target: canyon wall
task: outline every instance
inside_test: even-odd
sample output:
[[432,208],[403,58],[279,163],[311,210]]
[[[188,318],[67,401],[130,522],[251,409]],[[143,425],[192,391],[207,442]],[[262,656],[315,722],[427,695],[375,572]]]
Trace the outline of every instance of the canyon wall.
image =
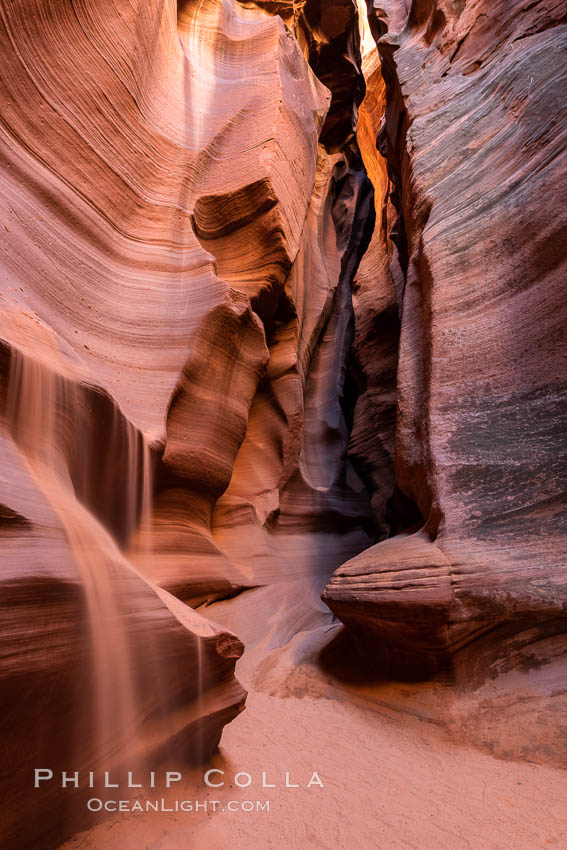
[[243,709],[245,694],[233,674],[243,646],[230,630],[210,623],[192,608],[254,588],[268,590],[255,618],[261,624],[273,616],[273,599],[293,613],[281,641],[309,622],[332,619],[318,595],[334,568],[376,540],[369,495],[347,456],[351,412],[347,363],[353,335],[351,280],[368,240],[372,193],[356,145],[356,105],[363,95],[356,6],[350,1],[329,9],[310,3],[301,12],[240,5],[234,0],[55,3],[39,0],[25,4],[1,3],[2,289],[0,372],[2,391],[2,626],[3,764],[2,841],[10,846],[48,846],[87,822],[82,795],[33,788],[33,768],[123,771],[133,760],[147,769],[170,752],[187,760],[204,759],[217,747],[223,725]]
[[[424,679],[441,670],[469,689],[516,669],[525,673],[515,683],[546,717],[546,755],[566,759],[561,736],[556,736],[565,708],[564,686],[567,615],[565,575],[566,391],[565,213],[558,202],[566,192],[565,74],[566,24],[565,5],[557,2],[439,2],[377,2],[369,6],[369,22],[380,54],[386,115],[378,133],[378,165],[370,173],[382,193],[382,238],[371,271],[381,288],[383,307],[372,303],[366,267],[360,285],[360,358],[369,386],[355,413],[351,448],[371,476],[381,474],[385,446],[394,451],[391,427],[380,441],[372,441],[368,414],[378,417],[391,399],[376,376],[390,361],[399,326],[394,474],[399,488],[418,511],[404,530],[340,567],[322,596],[357,637],[365,652],[392,675]],[[521,720],[514,736],[504,734],[499,751],[529,754],[539,749]],[[478,711],[476,736],[491,740],[495,722]],[[371,334],[366,330],[371,321],[386,334]]]

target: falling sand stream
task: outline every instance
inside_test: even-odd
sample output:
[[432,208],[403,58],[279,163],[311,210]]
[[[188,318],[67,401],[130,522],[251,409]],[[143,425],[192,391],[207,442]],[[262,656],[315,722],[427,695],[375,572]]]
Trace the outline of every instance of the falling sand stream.
[[[124,576],[133,570],[109,533],[77,497],[76,488],[88,503],[93,493],[97,473],[106,472],[104,488],[110,501],[117,484],[114,474],[113,451],[125,437],[127,448],[124,492],[124,511],[120,529],[123,542],[129,542],[138,524],[148,520],[151,510],[152,487],[150,449],[144,436],[113,407],[110,430],[103,445],[106,458],[89,457],[87,436],[81,429],[88,400],[80,384],[13,347],[11,353],[6,415],[15,442],[32,476],[61,521],[80,576],[88,622],[91,669],[91,740],[82,744],[89,750],[92,766],[111,760],[121,752],[132,752],[141,719],[127,626],[127,601]],[[70,477],[69,444],[77,450],[75,481]],[[150,546],[150,536],[146,533],[144,546]]]

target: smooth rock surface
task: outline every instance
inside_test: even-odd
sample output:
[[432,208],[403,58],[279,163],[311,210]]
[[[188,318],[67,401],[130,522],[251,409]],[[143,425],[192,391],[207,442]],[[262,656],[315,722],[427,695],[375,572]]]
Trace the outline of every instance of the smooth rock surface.
[[374,540],[368,495],[346,457],[349,425],[344,416],[345,366],[352,337],[351,279],[362,252],[370,193],[354,144],[355,99],[362,97],[354,3],[346,3],[339,28],[316,7],[306,13],[303,39],[294,38],[280,17],[227,0],[195,4],[151,1],[55,5],[38,0],[24,9],[8,0],[1,5],[2,215],[3,219],[1,341],[3,492],[1,497],[3,625],[6,650],[0,670],[5,698],[4,839],[18,846],[49,846],[87,821],[81,794],[38,793],[28,787],[33,766],[85,771],[98,764],[124,770],[132,757],[148,766],[171,750],[184,760],[208,757],[218,743],[223,726],[243,708],[245,694],[232,675],[243,645],[228,629],[212,625],[186,605],[265,585],[268,598],[311,600],[282,630],[284,643],[302,623],[330,619],[317,595],[334,568]]
[[[339,569],[323,593],[324,601],[358,634],[372,635],[375,654],[385,649],[400,675],[429,675],[434,669],[451,670],[459,683],[469,686],[513,668],[533,669],[536,696],[539,667],[554,662],[556,708],[546,687],[539,693],[547,723],[556,724],[564,708],[564,668],[567,639],[565,461],[566,392],[565,216],[555,202],[566,190],[565,106],[558,93],[565,84],[565,6],[554,2],[493,4],[434,2],[381,2],[369,7],[369,21],[378,45],[385,84],[386,113],[377,146],[387,160],[389,187],[383,205],[389,243],[384,248],[401,320],[397,386],[396,480],[403,493],[419,509],[422,530],[382,542]],[[375,469],[377,451],[356,421],[352,439],[359,463]],[[560,736],[549,749],[565,759]],[[362,365],[371,378],[376,367]]]

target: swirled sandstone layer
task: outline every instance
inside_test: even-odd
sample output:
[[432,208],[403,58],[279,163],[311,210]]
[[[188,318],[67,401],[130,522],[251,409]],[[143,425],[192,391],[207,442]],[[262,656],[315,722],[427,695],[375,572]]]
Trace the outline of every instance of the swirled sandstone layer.
[[[213,626],[162,588],[189,599],[242,584],[240,572],[216,543],[211,526],[212,508],[229,482],[269,355],[266,337],[277,323],[285,282],[298,254],[317,169],[317,146],[330,98],[281,20],[231,2],[31,3],[24,8],[7,0],[1,6],[2,207],[2,286],[3,488],[1,513],[5,647],[1,672],[10,735],[3,766],[12,788],[4,797],[2,822],[7,842],[47,842],[79,824],[47,791],[33,799],[26,784],[33,766],[81,770],[110,761],[120,770],[126,739],[136,734],[136,757],[151,760],[173,744],[188,757],[204,757],[216,747],[223,725],[242,708],[244,694],[232,674],[243,645],[226,630]],[[27,816],[31,804],[42,823]],[[347,547],[341,560],[359,549]]]
[[[395,307],[389,311],[401,324],[397,376],[396,481],[419,513],[407,531],[377,545],[338,569],[322,597],[395,675],[425,676],[448,669],[471,688],[508,670],[522,668],[528,701],[542,705],[551,729],[557,728],[564,704],[563,674],[566,644],[565,526],[565,382],[564,215],[553,200],[565,194],[566,114],[558,93],[565,82],[566,19],[563,5],[555,2],[461,3],[440,2],[382,2],[369,6],[369,18],[382,62],[386,104],[385,120],[378,136],[378,148],[389,173],[381,211],[387,234],[377,269],[389,268]],[[366,437],[367,404],[356,416],[351,445],[360,465],[373,475],[381,462],[378,447]],[[371,389],[377,363],[367,365],[368,345],[360,355]],[[562,742],[552,735],[546,745],[549,757],[562,753]],[[517,741],[503,744],[500,751],[527,751],[519,733]],[[494,718],[483,717],[478,736],[489,735]],[[364,315],[384,321],[386,314],[365,304]],[[382,399],[369,396],[370,411],[380,412]]]

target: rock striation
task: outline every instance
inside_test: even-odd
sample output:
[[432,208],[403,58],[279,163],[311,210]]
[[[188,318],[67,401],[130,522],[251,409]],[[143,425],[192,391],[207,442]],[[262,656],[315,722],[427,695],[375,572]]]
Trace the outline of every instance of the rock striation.
[[205,759],[217,746],[223,726],[243,708],[245,695],[233,673],[243,646],[228,628],[214,625],[189,607],[254,588],[266,590],[262,619],[275,595],[310,599],[283,630],[288,637],[310,618],[331,619],[317,596],[333,569],[376,539],[367,490],[347,457],[351,411],[347,365],[353,334],[352,279],[367,242],[372,193],[355,144],[356,105],[363,95],[355,4],[342,3],[338,22],[319,4],[306,4],[292,31],[274,11],[227,0],[53,4],[36,0],[24,9],[7,0],[1,4],[0,38],[5,61],[0,76],[3,240],[0,368],[3,466],[0,518],[3,646],[0,674],[4,705],[2,841],[10,846],[56,846],[64,835],[87,824],[83,806],[48,789],[33,797],[33,767],[126,770],[130,758],[149,766],[174,749],[178,757]]
[[[378,165],[368,171],[381,194],[382,235],[374,263],[383,293],[380,308],[370,302],[366,268],[359,271],[359,357],[368,385],[356,411],[351,443],[353,453],[372,480],[392,451],[391,404],[382,380],[374,381],[384,362],[394,363],[393,346],[400,321],[396,403],[395,477],[402,494],[417,509],[403,531],[342,565],[325,589],[323,599],[394,675],[425,677],[444,669],[469,685],[510,668],[535,669],[566,656],[565,540],[566,309],[563,295],[565,218],[553,200],[565,193],[565,108],[558,95],[565,80],[566,18],[563,4],[552,2],[488,4],[439,2],[382,2],[369,5],[369,20],[381,61],[385,118],[377,133]],[[373,441],[367,423],[372,415],[389,436]],[[370,322],[375,322],[374,349],[381,357],[368,362]],[[372,498],[383,517],[384,496]],[[558,670],[554,672],[558,700],[562,700]],[[385,339],[391,339],[390,360],[385,359]]]
[[199,558],[211,560],[205,587],[217,589],[218,561],[224,569],[221,588],[233,587],[232,567],[215,542],[210,529],[212,507],[229,482],[255,393],[269,357],[264,326],[276,311],[285,277],[296,255],[316,172],[316,150],[329,99],[281,21],[231,3],[142,3],[58,5],[37,2],[23,10],[11,2],[2,3],[2,220],[4,225],[2,307],[3,470],[1,499],[3,632],[2,687],[5,720],[2,818],[3,844],[45,846],[76,824],[59,797],[33,798],[32,767],[85,770],[99,764],[127,764],[133,736],[136,759],[152,761],[173,747],[188,758],[204,758],[217,746],[223,725],[242,709],[245,694],[232,675],[243,645],[224,628],[214,626],[166,592],[168,587],[184,598],[200,594]]

